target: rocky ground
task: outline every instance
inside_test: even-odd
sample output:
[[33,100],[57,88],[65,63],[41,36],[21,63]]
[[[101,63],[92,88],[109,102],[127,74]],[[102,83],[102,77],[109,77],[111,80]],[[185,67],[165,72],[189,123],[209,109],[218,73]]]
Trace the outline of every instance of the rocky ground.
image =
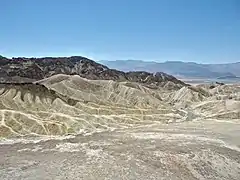
[[1,141],[0,150],[0,172],[2,180],[13,179],[37,179],[41,180],[54,179],[121,179],[170,179],[174,180],[181,179],[187,179],[191,180],[200,179],[221,179],[238,180],[240,177],[240,143],[239,139],[240,129],[240,125],[239,121],[213,120],[195,121],[173,124],[167,124],[146,126],[135,128],[120,129],[110,132],[101,132],[92,134],[72,136],[64,138],[60,137],[52,139],[48,138],[29,138]]

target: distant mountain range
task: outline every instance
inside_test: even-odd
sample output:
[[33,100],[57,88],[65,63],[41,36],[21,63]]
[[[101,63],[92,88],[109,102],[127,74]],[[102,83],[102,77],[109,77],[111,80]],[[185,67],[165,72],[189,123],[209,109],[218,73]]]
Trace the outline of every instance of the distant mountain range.
[[130,71],[136,71],[159,72],[164,72],[172,75],[177,77],[186,78],[226,78],[238,78],[240,75],[240,62],[233,63],[219,64],[200,64],[192,62],[173,61],[159,62],[152,62],[137,60],[124,60],[108,61],[104,60],[99,62],[111,68],[116,69],[127,72]]
[[27,58],[23,57],[13,58],[10,59],[2,56],[0,56],[0,82],[3,83],[22,83],[31,82],[49,77],[58,74],[74,75],[78,75],[85,78],[95,80],[104,80],[127,81],[141,83],[150,86],[164,86],[166,85],[172,88],[185,86],[188,85],[173,76],[167,74],[162,72],[155,73],[151,73],[143,71],[133,72],[124,72],[119,70],[111,69],[105,66],[85,57],[80,56],[62,57],[55,57],[33,58]]

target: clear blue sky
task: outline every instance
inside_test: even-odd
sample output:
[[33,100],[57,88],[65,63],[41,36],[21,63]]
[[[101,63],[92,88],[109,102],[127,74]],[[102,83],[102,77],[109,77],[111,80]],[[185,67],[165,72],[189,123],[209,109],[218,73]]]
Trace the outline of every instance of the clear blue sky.
[[83,55],[98,60],[134,59],[143,60],[153,60],[157,61],[174,60],[192,61],[206,63],[219,63],[240,61],[240,0],[1,0],[0,5],[1,9],[0,26],[0,54],[10,57],[13,56],[60,56]]

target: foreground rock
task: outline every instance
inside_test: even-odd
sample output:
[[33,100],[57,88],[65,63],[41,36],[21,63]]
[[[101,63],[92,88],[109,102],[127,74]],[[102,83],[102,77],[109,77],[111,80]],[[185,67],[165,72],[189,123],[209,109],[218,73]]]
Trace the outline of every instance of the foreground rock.
[[83,179],[120,179],[136,179],[143,180],[150,179],[155,180],[162,179],[167,180],[171,179],[178,180],[182,179],[195,180],[211,179],[212,180],[239,180],[240,176],[240,143],[239,139],[240,129],[240,122],[236,121],[228,122],[223,120],[219,122],[213,119],[191,122],[186,122],[178,124],[144,126],[137,128],[127,128],[110,132],[105,132],[84,136],[80,135],[66,139],[42,139],[44,140],[25,138],[27,139],[17,139],[10,141],[1,142],[0,149],[0,172],[2,180],[15,179],[37,180],[60,179],[70,179],[74,180]]

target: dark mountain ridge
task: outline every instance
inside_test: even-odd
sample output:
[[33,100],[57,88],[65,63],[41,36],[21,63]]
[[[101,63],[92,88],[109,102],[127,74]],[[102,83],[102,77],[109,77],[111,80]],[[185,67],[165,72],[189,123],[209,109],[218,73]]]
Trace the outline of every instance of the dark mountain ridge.
[[53,57],[33,58],[29,58],[21,57],[9,59],[4,57],[0,56],[0,78],[1,82],[31,82],[49,77],[53,75],[59,74],[76,75],[89,79],[102,80],[100,79],[108,80],[123,81],[127,81],[143,83],[149,85],[162,86],[169,82],[182,86],[186,85],[185,83],[175,78],[175,77],[162,72],[154,73],[144,72],[146,71],[125,72],[114,69],[111,69],[106,66],[89,59],[81,56],[63,57]]

